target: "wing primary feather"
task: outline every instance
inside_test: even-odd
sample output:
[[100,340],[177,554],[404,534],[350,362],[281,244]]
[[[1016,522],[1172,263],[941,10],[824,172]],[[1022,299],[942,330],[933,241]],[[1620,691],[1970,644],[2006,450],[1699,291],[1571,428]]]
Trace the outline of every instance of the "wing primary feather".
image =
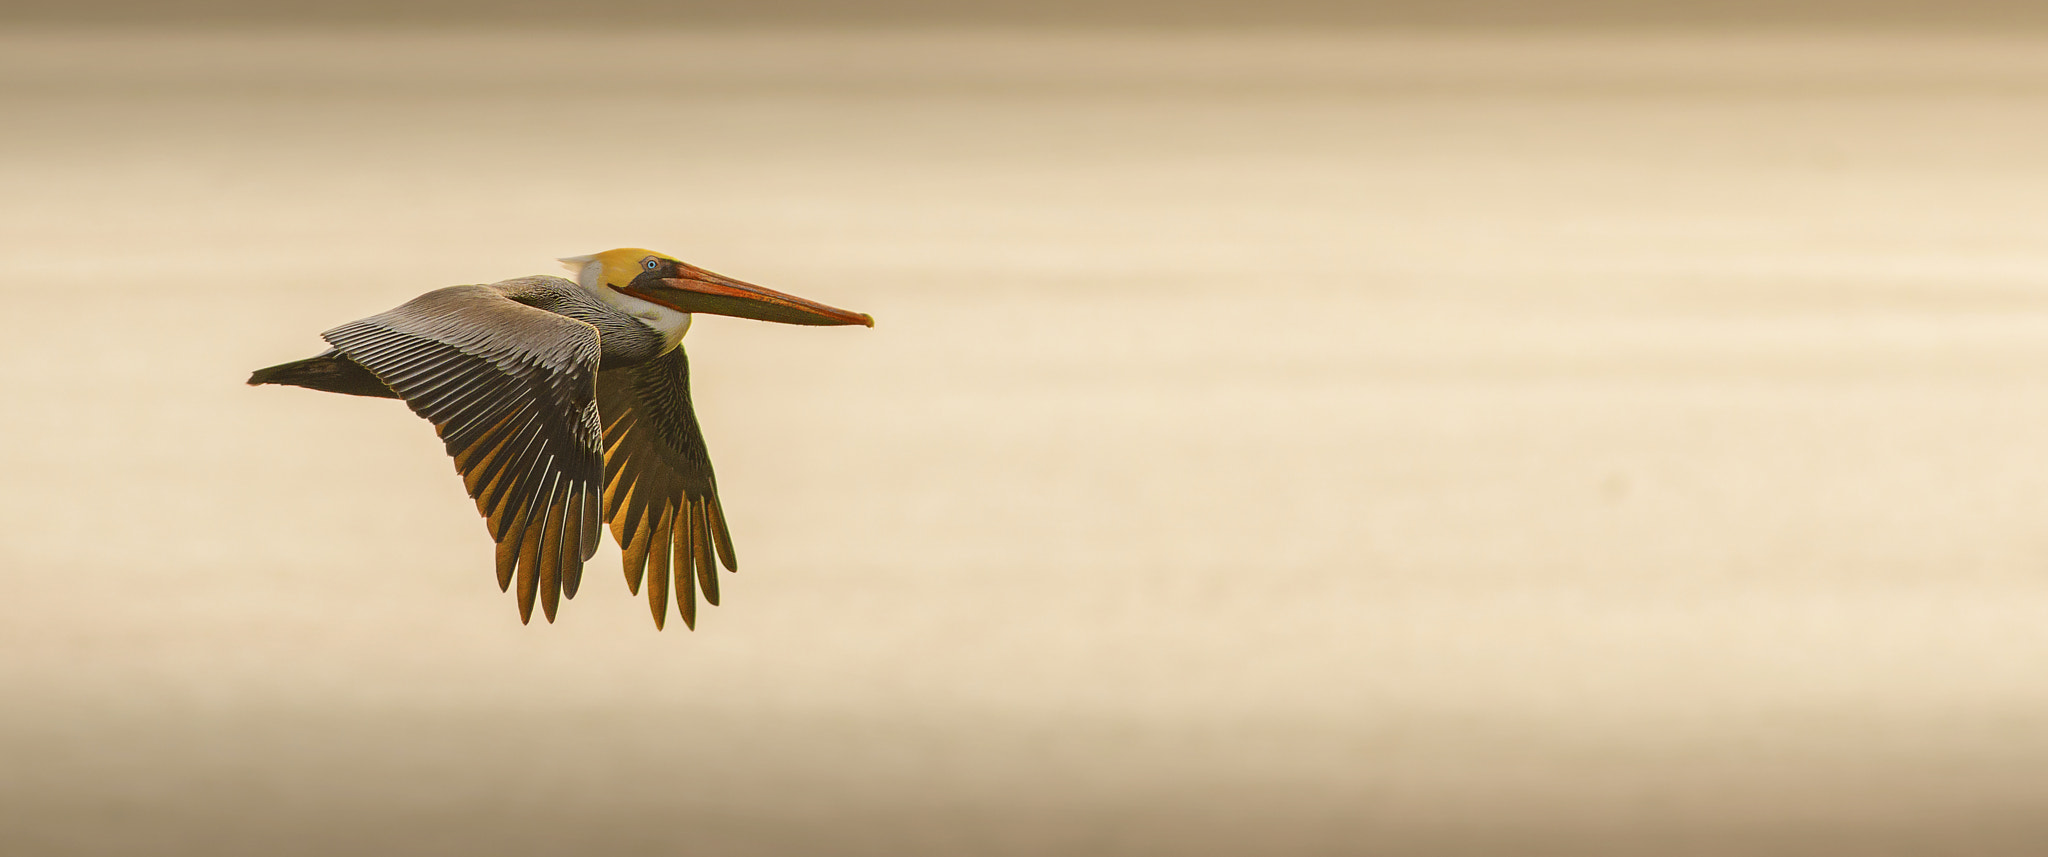
[[722,506],[715,492],[706,497],[711,516],[717,552],[727,570],[737,571],[736,556],[729,531],[722,510]]
[[664,507],[656,513],[655,527],[650,543],[647,589],[650,608],[658,630],[664,627],[668,606],[668,593],[672,547],[670,514]]
[[622,481],[608,485],[604,494],[604,513],[613,530],[614,535],[622,549],[632,546],[633,539],[644,536],[644,529],[639,526],[643,521],[630,520],[624,511],[636,487],[634,483]]
[[518,427],[510,424],[511,418],[507,416],[474,443],[455,456],[458,471],[462,473],[469,496],[478,501],[479,509],[488,516],[494,504],[485,502],[484,498],[488,491],[507,476],[510,468],[505,467],[507,447],[516,436]]
[[631,540],[621,539],[624,572],[631,594],[639,594],[648,558],[648,546],[651,540],[647,522],[643,520],[638,531]]
[[613,444],[605,453],[605,466],[604,483],[607,502],[606,513],[608,517],[614,517],[618,515],[620,507],[614,503],[613,497],[619,486],[630,485],[636,476],[636,472],[623,466],[628,455],[618,450],[618,444]]
[[695,526],[692,504],[685,500],[677,510],[676,519],[679,530],[675,535],[674,546],[676,573],[674,584],[680,612],[687,629],[694,631],[694,621],[696,617],[696,603],[693,568],[694,562],[694,553],[691,548]]
[[505,512],[516,514],[526,507],[514,505],[524,496],[530,502],[537,489],[536,483],[542,458],[538,453],[545,449],[546,441],[541,437],[542,429],[538,423],[531,423],[521,429],[522,435],[514,437],[520,448],[502,467],[511,477],[496,484],[482,497],[477,498],[480,506],[492,509],[494,514]]
[[573,599],[579,587],[585,550],[587,529],[583,521],[586,514],[587,488],[579,482],[572,490],[564,521],[565,543],[563,557],[562,591],[564,599]]
[[[522,479],[544,479],[548,473],[548,467],[552,462],[552,444],[542,420],[532,420],[525,429],[518,453],[507,462],[522,474]],[[518,500],[518,489],[529,488],[537,493],[545,485],[523,482],[517,483],[511,499]]]
[[659,498],[652,499],[642,496],[642,481],[636,478],[630,491],[625,494],[622,500],[626,531],[631,532],[638,532],[645,528],[641,526],[647,519],[649,511],[653,509],[655,503],[660,502]]
[[692,518],[691,545],[693,561],[697,571],[699,589],[703,590],[704,600],[710,605],[715,606],[719,605],[719,587],[716,574],[717,568],[712,557],[713,550],[708,517],[708,504],[701,498],[694,498],[690,504],[693,510]]
[[497,455],[515,435],[520,423],[515,420],[516,414],[499,413],[491,415],[493,421],[476,435],[474,440],[453,455],[459,469],[465,472],[466,485],[470,486],[471,496],[475,497],[479,492],[479,486],[485,483],[480,479],[472,479],[471,469],[493,470],[497,468],[483,466],[497,460]]
[[568,489],[557,476],[556,484],[544,509],[535,511],[544,514],[544,527],[540,551],[540,578],[538,582],[538,593],[546,620],[552,624],[559,603],[561,587],[563,519]]
[[613,476],[622,469],[625,463],[625,457],[617,455],[623,451],[633,428],[638,425],[638,420],[629,415],[614,420],[603,428],[606,440],[605,453],[608,479]]
[[583,528],[582,540],[583,546],[583,560],[587,561],[594,557],[602,541],[602,495],[596,486],[584,485]]
[[515,434],[508,432],[485,458],[479,460],[474,469],[487,474],[483,482],[470,492],[490,527],[494,538],[501,538],[509,526],[508,513],[514,510],[513,501],[530,468],[530,463],[519,462],[509,447],[518,440]]
[[[539,582],[538,565],[540,561],[542,536],[545,528],[543,519],[538,527],[532,517],[538,511],[544,515],[546,503],[528,506],[522,514],[524,523],[517,575],[517,594],[522,624],[529,623]],[[546,497],[545,484],[537,496]]]
[[508,534],[497,541],[495,553],[497,581],[502,592],[507,591],[516,568],[521,542],[520,533],[514,532]]
[[[603,453],[605,465],[605,481],[608,486],[634,472],[628,465],[631,452],[624,447],[631,436],[627,433],[637,421],[630,423],[625,419],[620,419],[605,429],[605,447]],[[621,428],[621,423],[628,423],[625,428]]]

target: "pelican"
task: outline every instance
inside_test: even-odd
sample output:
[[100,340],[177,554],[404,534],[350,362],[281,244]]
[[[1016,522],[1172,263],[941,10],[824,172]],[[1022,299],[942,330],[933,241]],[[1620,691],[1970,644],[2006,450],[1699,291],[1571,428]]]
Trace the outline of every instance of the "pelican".
[[678,613],[694,629],[697,589],[715,606],[719,591],[714,559],[736,571],[736,559],[701,430],[692,409],[682,340],[696,312],[803,325],[873,325],[873,318],[725,277],[646,249],[624,248],[559,260],[577,277],[536,276],[438,289],[384,312],[321,333],[331,348],[314,357],[257,370],[248,385],[279,384],[361,396],[397,398],[434,425],[496,543],[496,574],[502,592],[516,580],[520,621],[529,623],[536,599],[551,623],[562,596],[573,597],[599,543],[601,519],[622,548],[627,587],[637,595],[645,575],[649,605],[657,630],[666,623],[671,570]]

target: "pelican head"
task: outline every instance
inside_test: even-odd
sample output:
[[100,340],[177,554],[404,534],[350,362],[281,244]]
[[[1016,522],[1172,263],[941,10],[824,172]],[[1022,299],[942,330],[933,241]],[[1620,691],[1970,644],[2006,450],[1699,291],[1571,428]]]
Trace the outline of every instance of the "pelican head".
[[791,324],[874,326],[872,316],[839,309],[713,273],[657,252],[636,248],[619,248],[584,256],[570,257],[558,260],[577,274],[579,285],[627,312],[654,323],[656,317],[673,324],[660,309],[681,315],[680,325],[687,329],[689,313],[704,313]]

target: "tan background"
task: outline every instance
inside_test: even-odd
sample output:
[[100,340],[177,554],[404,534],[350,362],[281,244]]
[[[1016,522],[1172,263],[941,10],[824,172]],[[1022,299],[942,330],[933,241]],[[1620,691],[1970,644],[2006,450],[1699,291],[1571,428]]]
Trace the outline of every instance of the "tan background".
[[515,26],[591,29],[724,25],[893,27],[971,24],[1012,26],[1215,27],[1266,29],[1328,26],[1605,28],[1638,26],[1727,28],[1790,27],[1833,30],[1870,28],[1955,29],[2048,25],[2048,5],[2034,0],[1533,0],[1039,0],[659,0],[354,0],[345,3],[317,0],[10,0],[0,11],[0,21],[110,25],[174,23],[209,27],[263,24],[460,28]]
[[[2048,839],[2048,42],[2031,35],[1810,32],[1203,32],[923,30],[514,33],[13,29],[0,34],[0,286],[9,302],[0,344],[0,592],[0,849],[10,853],[1395,854],[2032,854]],[[427,426],[395,404],[240,384],[249,369],[315,352],[318,331],[440,286],[551,270],[550,257],[643,243],[722,272],[877,315],[876,330],[794,328],[703,318],[690,336],[700,404],[744,565],[696,631],[655,633],[606,550],[556,625],[523,626],[491,580],[489,541]]]

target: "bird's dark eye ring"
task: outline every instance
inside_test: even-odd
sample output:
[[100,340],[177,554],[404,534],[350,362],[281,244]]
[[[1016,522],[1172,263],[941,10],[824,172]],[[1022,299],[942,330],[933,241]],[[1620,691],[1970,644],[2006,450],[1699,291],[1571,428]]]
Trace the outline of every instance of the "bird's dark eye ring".
[[650,257],[643,261],[643,266],[648,270],[656,270],[660,264],[656,258]]

